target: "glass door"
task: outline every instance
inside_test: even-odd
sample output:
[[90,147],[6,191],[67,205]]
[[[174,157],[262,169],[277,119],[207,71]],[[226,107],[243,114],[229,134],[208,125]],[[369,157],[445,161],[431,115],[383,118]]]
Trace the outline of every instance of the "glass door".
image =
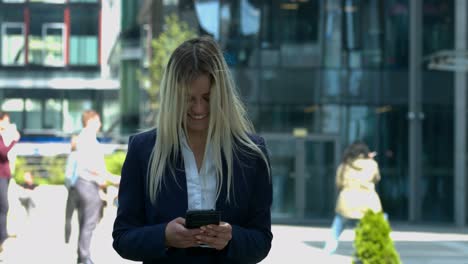
[[317,218],[324,218],[333,215],[333,210],[336,194],[334,180],[335,170],[340,158],[340,150],[338,137],[334,135],[308,135],[304,137],[295,137],[290,134],[264,134],[270,156],[272,172],[273,193],[272,216],[273,220],[282,221],[292,221]]

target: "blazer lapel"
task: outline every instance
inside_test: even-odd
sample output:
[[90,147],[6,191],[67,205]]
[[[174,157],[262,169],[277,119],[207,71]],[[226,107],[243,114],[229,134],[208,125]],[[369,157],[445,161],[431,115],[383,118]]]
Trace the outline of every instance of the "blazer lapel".
[[179,208],[176,208],[177,211],[181,211],[186,212],[188,208],[188,199],[187,188],[186,175],[184,167],[184,165],[182,157],[181,158],[182,153],[179,153],[178,159],[176,164],[175,173],[175,178],[176,182],[173,184],[176,184],[176,190],[178,190],[181,201],[182,202],[174,204],[174,206],[179,205]]
[[[222,174],[221,176],[222,180],[222,184],[220,193],[218,198],[216,202],[216,209],[222,211],[224,210],[226,206],[227,192],[227,167],[225,159],[223,154],[222,161]],[[230,198],[232,199],[232,195]]]

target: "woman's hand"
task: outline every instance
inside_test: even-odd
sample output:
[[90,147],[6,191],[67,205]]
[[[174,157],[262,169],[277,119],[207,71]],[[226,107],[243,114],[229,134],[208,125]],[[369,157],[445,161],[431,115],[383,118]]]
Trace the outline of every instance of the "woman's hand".
[[165,231],[165,240],[166,246],[170,247],[179,248],[184,248],[195,247],[199,246],[195,237],[201,233],[201,229],[189,229],[185,228],[185,218],[178,217],[167,224]]
[[196,236],[197,242],[199,244],[205,244],[209,246],[218,250],[224,249],[232,238],[232,227],[229,223],[221,222],[220,225],[209,225],[201,227],[201,234]]

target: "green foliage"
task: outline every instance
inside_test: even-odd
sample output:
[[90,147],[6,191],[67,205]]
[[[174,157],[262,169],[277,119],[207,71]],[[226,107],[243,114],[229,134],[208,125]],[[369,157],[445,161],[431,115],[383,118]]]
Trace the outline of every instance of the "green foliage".
[[26,165],[26,158],[24,157],[16,157],[15,164],[15,168],[13,177],[14,177],[16,183],[20,184],[24,183],[24,174],[26,171],[27,170]]
[[355,256],[357,257],[357,261],[353,261],[353,263],[372,264],[400,264],[401,262],[399,255],[396,250],[390,236],[391,228],[387,220],[386,221],[382,212],[378,213],[368,210],[355,229],[355,239],[354,243],[355,251]]
[[60,155],[51,157],[50,156],[38,157],[25,157],[21,156],[16,158],[15,165],[15,171],[14,176],[16,183],[20,184],[24,183],[24,177],[25,173],[29,172],[31,173],[36,184],[55,184],[59,185],[64,183],[64,172],[67,155]]
[[42,161],[43,163],[41,164],[47,164],[48,177],[46,178],[38,178],[42,181],[39,182],[39,184],[54,184],[58,185],[60,184],[64,184],[65,174],[65,170],[67,155],[60,155],[58,156],[53,156],[43,157]]
[[117,151],[111,155],[107,155],[105,158],[106,167],[109,172],[116,175],[120,175],[121,173],[122,167],[126,156],[126,152],[122,151]]
[[173,51],[182,43],[187,40],[196,37],[196,32],[188,26],[188,24],[180,20],[176,13],[165,17],[165,30],[157,38],[152,41],[152,46],[153,56],[149,67],[150,71],[150,82],[151,84],[148,90],[149,98],[151,103],[150,107],[153,113],[157,112],[159,108],[159,97],[160,85],[165,68]]
[[[67,155],[60,155],[56,156],[32,157],[25,157],[21,156],[16,158],[14,178],[16,183],[20,184],[24,183],[24,177],[25,173],[29,172],[33,175],[34,183],[41,185],[42,184],[50,184],[59,185],[64,184],[65,176],[65,170]],[[106,167],[109,172],[116,175],[120,175],[123,164],[127,153],[123,151],[117,151],[113,153],[105,156]]]

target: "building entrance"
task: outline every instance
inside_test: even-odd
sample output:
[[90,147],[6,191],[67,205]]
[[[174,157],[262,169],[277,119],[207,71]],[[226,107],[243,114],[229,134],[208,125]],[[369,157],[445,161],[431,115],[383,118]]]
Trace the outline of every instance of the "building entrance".
[[334,212],[334,206],[336,194],[334,185],[335,171],[340,159],[341,153],[338,136],[334,135],[320,135],[314,134],[301,137],[296,137],[290,134],[263,134],[270,152],[271,165],[272,171],[273,193],[272,218],[277,221],[293,222],[309,219],[331,217]]

